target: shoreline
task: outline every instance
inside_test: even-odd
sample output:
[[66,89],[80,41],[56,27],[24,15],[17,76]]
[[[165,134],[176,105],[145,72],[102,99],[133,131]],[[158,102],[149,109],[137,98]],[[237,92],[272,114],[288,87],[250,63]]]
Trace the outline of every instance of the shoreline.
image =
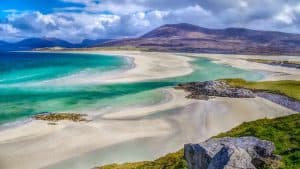
[[273,60],[278,61],[286,60],[291,61],[298,62],[300,61],[300,57],[298,56],[272,56],[250,55],[241,55],[219,54],[189,54],[190,56],[197,57],[207,58],[211,59],[214,63],[220,64],[224,64],[229,65],[233,67],[250,70],[263,72],[264,76],[264,77],[261,81],[267,81],[288,80],[300,80],[300,73],[299,69],[294,68],[284,67],[273,65],[269,65],[261,63],[253,62],[247,60],[250,59],[266,59],[266,57]]
[[[295,113],[294,112],[276,104],[261,98],[242,99],[224,98],[215,98],[208,101],[191,100],[185,98],[186,92],[168,88],[167,93],[173,96],[160,105],[147,106],[140,108],[134,108],[119,112],[113,113],[109,116],[97,117],[88,123],[82,122],[77,123],[65,121],[61,121],[56,125],[49,125],[44,121],[33,120],[29,123],[0,132],[0,146],[2,153],[0,151],[0,157],[5,163],[1,164],[8,168],[15,169],[21,167],[11,161],[10,160],[29,158],[23,162],[22,168],[51,168],[51,166],[62,166],[67,165],[69,160],[76,159],[78,155],[84,157],[96,152],[101,153],[103,149],[135,140],[144,138],[147,139],[136,146],[143,147],[145,141],[154,153],[138,157],[133,153],[130,157],[131,160],[146,160],[150,157],[155,158],[167,153],[175,151],[184,143],[189,142],[199,142],[219,133],[230,129],[243,122],[267,117],[272,118],[286,115]],[[125,162],[125,158],[121,154],[113,159],[120,159],[112,162]],[[162,148],[156,144],[163,145],[164,140],[170,140],[168,147]],[[97,162],[103,164],[111,163],[109,159],[102,161],[100,156]],[[58,148],[66,142],[69,143],[63,147]],[[83,164],[92,167],[92,164]],[[134,111],[134,115],[129,113]],[[177,106],[180,102],[181,106]],[[223,118],[216,118],[222,116]]]
[[[56,125],[48,125],[47,122],[36,120],[0,131],[0,158],[2,161],[0,168],[6,168],[15,169],[22,168],[27,169],[38,168],[49,169],[61,167],[75,169],[95,167],[95,163],[105,164],[115,162],[119,163],[122,162],[154,159],[164,154],[178,150],[185,143],[189,142],[196,143],[204,140],[221,132],[226,131],[245,121],[250,121],[262,118],[272,118],[292,114],[295,112],[262,98],[246,98],[242,99],[226,98],[221,98],[217,97],[207,101],[199,100],[193,100],[185,98],[186,92],[177,90],[170,88],[162,88],[161,91],[165,91],[165,100],[159,103],[152,105],[145,105],[133,107],[94,117],[92,121],[87,123],[79,122],[77,123],[65,121],[61,121]],[[104,83],[112,83],[133,82],[147,80],[151,80],[181,75],[190,73],[192,69],[189,63],[192,59],[174,54],[153,52],[149,53],[134,51],[99,51],[94,54],[109,54],[122,55],[133,58],[136,65],[133,69],[126,70],[120,74],[113,77],[101,79]],[[121,150],[126,150],[127,143],[130,143],[146,152],[145,154],[133,151],[128,155],[128,152],[117,154],[113,153],[114,147],[119,145]],[[243,62],[239,63],[240,60],[230,63],[235,59],[231,58],[231,60],[225,59],[223,63],[241,67],[250,68]],[[113,157],[107,159],[102,152],[110,152]],[[96,157],[91,161],[80,161],[86,157]],[[22,165],[15,163],[15,161],[23,161]],[[70,160],[76,164],[71,166]],[[92,51],[84,51],[86,52],[92,54]],[[199,53],[197,57],[203,57]],[[100,154],[97,158],[94,154]],[[142,139],[144,141],[134,141]],[[125,156],[129,156],[127,160]]]
[[128,58],[132,60],[132,65],[129,69],[122,70],[117,73],[110,74],[109,76],[102,76],[96,79],[89,79],[89,83],[93,82],[101,84],[114,83],[119,83],[140,82],[150,80],[155,80],[176,77],[186,75],[192,73],[193,71],[191,64],[192,59],[188,57],[179,56],[174,53],[153,52],[131,51],[54,51],[54,53],[88,54],[103,55],[108,55],[112,56],[121,57],[128,59]]

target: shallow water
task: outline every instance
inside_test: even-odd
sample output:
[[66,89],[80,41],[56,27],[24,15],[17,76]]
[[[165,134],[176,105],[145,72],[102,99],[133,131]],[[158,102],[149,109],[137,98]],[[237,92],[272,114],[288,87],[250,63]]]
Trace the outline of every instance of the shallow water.
[[76,112],[83,113],[88,112],[90,113],[102,111],[111,111],[118,108],[132,106],[147,104],[154,104],[159,102],[164,98],[164,94],[155,89],[169,86],[173,86],[180,82],[201,81],[223,78],[236,77],[243,78],[249,80],[259,80],[264,76],[259,73],[240,69],[225,65],[216,64],[207,59],[199,58],[192,62],[194,72],[189,75],[173,78],[143,82],[114,84],[79,84],[73,82],[66,85],[55,85],[55,82],[71,77],[79,81],[90,76],[99,76],[103,75],[107,76],[112,73],[133,67],[129,60],[122,57],[90,54],[35,53],[0,53],[0,124],[26,118],[36,113],[43,112]]

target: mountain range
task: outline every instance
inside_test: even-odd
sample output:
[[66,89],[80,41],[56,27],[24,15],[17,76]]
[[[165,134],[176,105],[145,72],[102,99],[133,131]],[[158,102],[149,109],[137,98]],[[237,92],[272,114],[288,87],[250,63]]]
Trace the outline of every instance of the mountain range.
[[85,48],[92,47],[96,45],[100,45],[105,42],[113,40],[111,39],[98,39],[94,40],[86,39],[81,42],[76,44],[63,40],[56,38],[52,38],[44,37],[42,38],[28,38],[15,43],[11,43],[3,41],[0,41],[0,51],[16,51],[31,50],[41,48],[61,47],[64,48]]
[[133,46],[141,48],[145,48],[150,50],[161,51],[193,52],[216,53],[246,54],[279,54],[300,55],[300,34],[295,34],[271,31],[261,31],[242,28],[212,29],[205,28],[189,24],[183,23],[181,24],[170,24],[164,25],[147,33],[141,37],[128,39],[123,39],[106,42],[98,46]]
[[0,41],[0,50],[30,50],[38,48],[54,47],[71,48],[107,47],[117,47],[128,46],[146,49],[152,51],[190,52],[216,53],[247,54],[284,55],[300,55],[300,34],[296,34],[270,31],[263,31],[240,28],[212,29],[201,27],[195,25],[184,23],[178,24],[168,24],[157,28],[139,37],[113,40],[114,39],[103,39],[91,40],[87,39],[78,44],[74,44],[66,41],[55,38],[35,38],[25,39],[16,43],[11,43]]

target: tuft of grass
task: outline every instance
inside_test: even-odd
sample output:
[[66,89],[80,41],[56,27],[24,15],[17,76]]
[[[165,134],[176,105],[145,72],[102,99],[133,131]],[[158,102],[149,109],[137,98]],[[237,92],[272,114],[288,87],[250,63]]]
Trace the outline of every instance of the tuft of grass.
[[177,152],[168,154],[167,155],[157,159],[153,161],[147,161],[131,163],[126,163],[118,165],[119,164],[113,164],[100,167],[96,167],[95,169],[188,169],[187,165],[183,157],[183,149],[182,149]]
[[[234,128],[228,132],[222,133],[214,137],[232,137],[253,136],[257,137],[261,139],[272,141],[275,145],[276,149],[276,154],[281,155],[282,161],[280,168],[285,169],[300,169],[300,114],[295,114],[287,116],[273,119],[263,119],[255,121],[250,122],[246,122]],[[187,169],[187,165],[183,158],[183,148],[177,152],[172,153],[153,161],[135,162],[137,163],[113,164],[95,168],[97,169]]]
[[246,88],[251,90],[255,90],[266,91],[273,93],[284,95],[297,100],[300,100],[300,81],[287,80],[275,81],[268,81],[258,82],[246,81],[242,79],[222,79],[226,82],[231,86],[234,87]]

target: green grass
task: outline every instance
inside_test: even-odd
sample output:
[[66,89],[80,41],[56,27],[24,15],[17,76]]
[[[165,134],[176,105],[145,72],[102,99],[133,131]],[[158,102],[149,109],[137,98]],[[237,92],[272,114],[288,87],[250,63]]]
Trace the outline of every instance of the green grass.
[[282,164],[281,168],[288,169],[300,169],[300,114],[295,114],[289,116],[273,119],[264,119],[251,122],[247,122],[237,127],[226,133],[222,133],[215,137],[223,137],[228,136],[233,137],[250,136],[254,136],[262,139],[271,141],[275,144],[276,148],[275,153],[282,156]]
[[[265,119],[249,122],[244,123],[237,127],[227,132],[221,134],[215,137],[223,137],[227,136],[234,137],[249,136],[253,136],[257,137],[261,139],[272,141],[276,147],[276,151],[275,153],[282,156],[282,163],[280,168],[285,169],[300,169],[300,114],[291,115],[274,119]],[[118,164],[107,165],[97,169],[186,169],[187,167],[185,162],[183,158],[183,150],[173,153],[171,153],[154,161],[148,161],[133,163],[128,163],[117,165]]]
[[298,100],[300,100],[300,81],[287,80],[277,81],[272,81],[256,82],[252,82],[246,81],[242,79],[224,79],[228,84],[234,87],[238,87],[247,88],[253,90],[259,90],[266,91],[279,94],[285,95],[291,98]]
[[98,169],[187,169],[187,165],[184,159],[183,158],[183,149],[177,152],[168,154],[165,156],[153,161],[147,161],[132,163],[125,163],[120,165],[116,164],[106,165],[106,166],[95,168]]

